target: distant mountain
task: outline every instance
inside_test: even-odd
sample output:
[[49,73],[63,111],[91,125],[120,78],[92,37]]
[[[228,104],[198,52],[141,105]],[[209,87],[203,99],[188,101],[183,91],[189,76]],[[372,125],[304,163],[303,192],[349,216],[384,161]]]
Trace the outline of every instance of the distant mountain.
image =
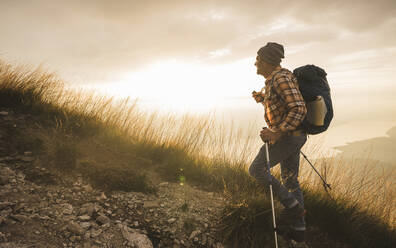
[[352,158],[366,158],[372,160],[377,160],[391,164],[396,164],[396,126],[387,131],[387,136],[382,137],[378,137],[370,139],[353,142],[348,143],[347,145],[334,147],[338,150],[342,152],[340,156]]

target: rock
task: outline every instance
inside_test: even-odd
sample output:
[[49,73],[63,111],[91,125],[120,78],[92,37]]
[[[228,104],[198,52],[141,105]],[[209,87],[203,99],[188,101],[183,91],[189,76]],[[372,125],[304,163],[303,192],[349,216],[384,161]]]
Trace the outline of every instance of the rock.
[[7,116],[9,113],[5,111],[0,111],[0,116]]
[[0,245],[0,248],[27,248],[31,247],[30,245],[26,245],[22,244],[19,242],[15,243],[13,242],[9,242],[5,243],[1,243]]
[[97,222],[102,225],[106,224],[110,222],[110,220],[107,216],[101,215],[99,215],[96,219]]
[[195,237],[201,233],[201,231],[200,230],[196,230],[191,233],[189,238],[190,240],[195,238]]
[[1,216],[0,217],[0,227],[4,221],[5,223],[5,218]]
[[153,200],[155,201],[146,201],[144,202],[144,206],[142,207],[147,208],[151,208],[160,206],[159,205],[159,201],[157,200]]
[[31,218],[25,215],[20,214],[16,214],[14,215],[10,215],[11,218],[22,223],[25,222],[29,221],[30,219]]
[[0,168],[0,175],[8,177],[13,177],[15,176],[15,172],[8,167],[4,167]]
[[0,175],[0,185],[5,185],[9,183],[9,177],[4,175]]
[[70,204],[66,203],[62,205],[63,209],[62,213],[67,215],[71,215],[73,212],[73,206]]
[[158,186],[163,187],[168,185],[170,183],[166,182],[163,182],[158,185]]
[[85,231],[84,230],[78,223],[71,221],[68,225],[67,227],[69,231],[75,234],[79,235],[83,235]]
[[217,244],[216,242],[215,248],[224,248],[223,244],[222,244],[218,242]]
[[137,230],[133,229],[121,224],[118,225],[124,238],[128,241],[128,245],[129,245],[136,248],[153,248],[153,245],[150,239],[144,234],[139,233]]
[[80,226],[85,229],[89,229],[90,228],[92,224],[89,222],[84,222],[80,223]]
[[82,221],[87,221],[91,220],[91,216],[87,215],[81,215],[83,216],[79,216],[78,219]]
[[84,242],[83,247],[84,248],[91,248],[91,245],[89,241],[85,241],[87,242]]
[[[10,156],[8,156],[0,158],[0,162],[9,162],[15,160],[14,158]],[[0,165],[4,165],[4,166],[6,165],[2,164]]]
[[9,202],[0,202],[0,210],[2,210],[15,205],[15,203]]
[[95,238],[99,236],[103,231],[102,229],[98,229],[96,230],[91,230],[91,235],[89,235],[93,238]]
[[90,193],[94,190],[93,189],[91,185],[87,184],[87,185],[82,186],[82,189],[87,192]]
[[33,152],[31,151],[25,151],[24,154],[26,156],[32,156],[33,154]]
[[35,158],[33,157],[27,156],[25,156],[21,158],[22,161],[27,162],[31,162],[35,160]]
[[168,223],[171,224],[175,222],[176,220],[176,218],[170,218],[172,219],[168,219]]
[[102,192],[100,196],[96,198],[98,201],[102,201],[107,199],[107,198],[104,192]]
[[92,216],[95,211],[94,204],[90,203],[89,203],[82,205],[82,208],[80,208],[80,214],[83,215],[85,214],[92,217]]

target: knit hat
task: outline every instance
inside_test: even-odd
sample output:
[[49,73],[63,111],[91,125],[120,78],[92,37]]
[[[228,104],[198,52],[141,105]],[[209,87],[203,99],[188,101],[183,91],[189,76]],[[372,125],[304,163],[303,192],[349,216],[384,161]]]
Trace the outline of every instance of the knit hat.
[[259,49],[257,53],[260,58],[265,61],[272,65],[279,65],[281,61],[282,58],[284,58],[284,49],[282,45],[274,42],[268,42],[265,46]]

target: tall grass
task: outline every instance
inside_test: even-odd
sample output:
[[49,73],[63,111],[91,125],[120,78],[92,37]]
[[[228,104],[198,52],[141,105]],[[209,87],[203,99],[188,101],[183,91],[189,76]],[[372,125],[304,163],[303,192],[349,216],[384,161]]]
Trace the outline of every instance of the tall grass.
[[[261,145],[254,128],[241,129],[230,123],[219,123],[215,121],[215,114],[199,115],[187,114],[180,116],[155,112],[145,112],[140,110],[137,102],[128,98],[118,99],[102,95],[95,92],[67,87],[55,74],[48,73],[39,68],[33,70],[26,67],[15,67],[0,60],[0,106],[14,107],[55,121],[57,130],[73,134],[80,138],[103,134],[117,147],[146,158],[159,166],[158,171],[165,179],[176,180],[182,176],[189,182],[214,190],[222,190],[230,199],[231,204],[225,207],[224,218],[223,229],[226,239],[235,241],[235,239],[258,247],[268,239],[260,237],[262,225],[257,222],[258,218],[251,218],[260,213],[268,213],[268,201],[259,196],[262,192],[245,170]],[[367,163],[346,164],[343,160],[327,159],[316,165],[332,186],[330,194],[323,191],[321,183],[305,161],[301,166],[301,183],[305,194],[307,207],[309,211],[308,222],[319,227],[324,231],[345,242],[362,247],[373,247],[381,241],[382,247],[391,247],[391,242],[395,242],[395,170],[385,171],[381,174],[373,173],[374,166]],[[131,176],[121,168],[114,170],[117,166],[109,169]],[[244,225],[240,225],[241,218],[247,220]],[[115,188],[120,185],[114,182]],[[124,180],[121,175],[118,180]],[[340,226],[345,227],[341,232]],[[88,162],[83,166],[90,166]]]

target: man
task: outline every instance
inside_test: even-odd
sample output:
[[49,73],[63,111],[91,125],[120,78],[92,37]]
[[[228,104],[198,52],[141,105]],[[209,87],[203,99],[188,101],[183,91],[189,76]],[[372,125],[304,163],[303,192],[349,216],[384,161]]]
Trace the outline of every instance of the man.
[[[283,46],[277,43],[270,42],[258,50],[255,65],[257,68],[257,74],[262,75],[266,79],[265,86],[261,92],[253,92],[253,98],[264,105],[265,111],[265,118],[268,128],[263,128],[260,134],[261,139],[270,143],[269,150],[270,166],[272,167],[280,163],[281,171],[282,185],[277,179],[272,178],[273,191],[275,196],[280,200],[284,208],[278,219],[280,232],[285,232],[287,229],[287,235],[292,239],[304,245],[298,247],[305,247],[304,237],[306,228],[304,217],[305,213],[303,197],[298,180],[300,150],[305,143],[307,138],[306,134],[300,126],[306,114],[306,106],[298,87],[297,79],[290,71],[280,66],[281,59],[284,58],[284,51]],[[249,168],[250,175],[256,178],[258,182],[268,188],[268,172],[266,164],[265,151],[263,146]]]

